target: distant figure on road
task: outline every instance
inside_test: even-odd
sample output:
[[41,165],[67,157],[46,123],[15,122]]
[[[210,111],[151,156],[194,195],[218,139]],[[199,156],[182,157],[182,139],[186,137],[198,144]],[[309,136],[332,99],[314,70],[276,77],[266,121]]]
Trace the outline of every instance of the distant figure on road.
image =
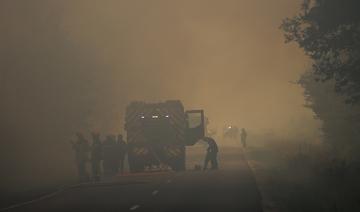
[[217,155],[218,151],[218,147],[214,139],[209,137],[204,137],[203,140],[208,143],[207,153],[206,156],[203,170],[206,170],[209,162],[211,163],[211,169],[214,170],[218,169]]
[[102,149],[103,151],[103,163],[104,175],[109,176],[115,175],[117,173],[119,164],[119,155],[115,137],[114,135],[108,135],[103,143]]
[[241,138],[241,142],[244,148],[246,148],[247,144],[246,141],[247,137],[247,133],[245,129],[243,128],[242,127],[240,136]]
[[124,171],[124,166],[125,156],[127,152],[127,145],[125,141],[124,142],[123,137],[120,133],[118,136],[117,143],[119,150],[119,162],[120,173],[123,173]]
[[101,173],[101,169],[102,151],[102,145],[100,139],[100,134],[98,133],[92,133],[92,137],[93,141],[91,149],[91,156],[92,174],[92,180],[97,181],[95,182],[100,181]]
[[86,169],[86,164],[89,158],[88,159],[90,148],[88,142],[81,133],[77,133],[76,135],[77,137],[77,141],[75,142],[71,141],[73,149],[75,152],[77,167],[78,168],[79,180],[80,182],[84,182],[89,181],[89,177],[88,173]]

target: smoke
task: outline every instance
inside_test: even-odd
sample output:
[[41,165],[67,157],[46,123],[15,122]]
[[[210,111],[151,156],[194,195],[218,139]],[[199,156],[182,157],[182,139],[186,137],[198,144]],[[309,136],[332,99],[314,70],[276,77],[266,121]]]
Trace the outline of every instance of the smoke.
[[72,152],[69,141],[76,130],[88,133],[94,130],[103,133],[123,133],[123,116],[126,105],[133,100],[156,101],[180,98],[188,109],[203,108],[210,119],[210,125],[220,131],[225,124],[232,124],[256,130],[272,128],[282,131],[294,120],[307,126],[306,131],[316,128],[317,124],[312,118],[312,113],[301,106],[304,102],[301,89],[287,82],[296,79],[306,66],[307,60],[295,46],[283,45],[283,37],[278,28],[282,18],[296,12],[300,1],[279,0],[275,1],[243,0],[211,1],[207,0],[189,1],[167,1],[163,0],[145,1],[116,0],[100,1],[78,0],[66,1],[44,0],[27,1],[5,0],[0,3],[0,89],[1,101],[0,108],[1,152],[2,182],[7,185],[24,185],[55,181],[75,176]]

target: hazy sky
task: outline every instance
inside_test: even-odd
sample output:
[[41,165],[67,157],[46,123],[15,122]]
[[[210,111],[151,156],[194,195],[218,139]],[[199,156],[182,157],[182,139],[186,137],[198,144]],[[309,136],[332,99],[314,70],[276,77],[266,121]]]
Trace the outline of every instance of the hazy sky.
[[[35,169],[26,165],[43,160],[45,155],[53,159],[58,166],[53,170],[55,175],[61,163],[65,170],[68,165],[61,157],[72,153],[67,141],[69,135],[80,129],[85,131],[96,130],[106,133],[122,131],[125,106],[132,100],[158,101],[170,99],[181,99],[187,109],[203,108],[210,119],[212,127],[222,128],[226,124],[234,124],[254,130],[273,129],[277,132],[291,133],[296,129],[300,133],[315,133],[318,127],[311,111],[303,107],[304,101],[301,88],[288,81],[296,81],[302,72],[309,66],[309,62],[296,45],[285,45],[282,33],[279,27],[283,18],[296,14],[300,6],[301,0],[123,0],[70,0],[66,1],[50,0],[2,0],[0,4],[0,59],[1,129],[5,134],[2,157],[20,167],[25,174]],[[42,164],[36,170],[45,172],[54,167]],[[29,157],[25,159],[15,158],[15,154],[25,154]]]
[[[282,128],[288,125],[289,121],[311,115],[303,106],[302,90],[288,82],[297,80],[301,72],[305,70],[308,64],[302,52],[293,45],[284,45],[282,33],[279,29],[282,18],[297,13],[301,1],[279,0],[275,1],[253,0],[241,0],[213,1],[209,0],[191,1],[107,1],[99,3],[84,1],[76,1],[64,6],[60,27],[68,40],[92,52],[101,69],[96,74],[106,85],[103,101],[97,103],[108,108],[106,118],[114,113],[123,113],[123,105],[132,100],[142,100],[153,101],[171,99],[181,99],[187,108],[204,108],[213,124],[221,126],[227,122],[251,128]],[[99,117],[106,117],[99,111]]]

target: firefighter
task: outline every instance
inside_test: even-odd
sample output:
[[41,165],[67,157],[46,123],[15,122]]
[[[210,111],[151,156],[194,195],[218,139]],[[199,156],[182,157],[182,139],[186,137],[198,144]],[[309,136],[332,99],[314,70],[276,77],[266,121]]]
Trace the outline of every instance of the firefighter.
[[243,128],[242,127],[240,135],[241,139],[241,142],[244,148],[246,148],[247,144],[246,141],[247,137],[247,133],[245,129]]
[[119,152],[119,162],[120,173],[123,173],[124,171],[124,164],[125,158],[127,151],[127,145],[123,138],[122,134],[119,134],[117,139],[117,143]]
[[206,170],[209,162],[211,163],[211,169],[214,170],[218,169],[217,155],[218,151],[218,147],[214,139],[209,137],[204,137],[203,140],[208,143],[207,153],[206,156],[203,170]]
[[96,182],[100,181],[101,173],[101,169],[102,151],[102,145],[100,139],[100,134],[98,133],[92,133],[93,143],[92,142],[91,152],[91,156],[92,174],[92,179]]
[[118,152],[115,137],[114,135],[108,135],[103,143],[102,149],[103,151],[103,163],[104,175],[111,176],[116,174],[118,169]]
[[71,141],[73,149],[75,152],[77,167],[78,168],[79,180],[81,182],[85,182],[89,180],[89,176],[87,171],[86,168],[86,164],[88,161],[88,157],[90,148],[88,142],[84,137],[82,133],[76,133],[77,139],[77,141],[75,142]]

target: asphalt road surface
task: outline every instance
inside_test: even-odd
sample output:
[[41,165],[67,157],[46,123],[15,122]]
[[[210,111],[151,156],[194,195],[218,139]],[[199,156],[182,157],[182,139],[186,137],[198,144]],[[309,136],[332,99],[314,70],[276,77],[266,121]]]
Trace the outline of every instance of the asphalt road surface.
[[228,147],[220,147],[219,158],[220,170],[216,171],[198,171],[192,170],[195,164],[202,165],[204,154],[204,148],[200,146],[188,148],[187,154],[188,158],[187,165],[188,171],[179,173],[171,172],[161,172],[145,173],[133,175],[117,176],[116,177],[97,184],[86,185],[66,190],[48,198],[20,207],[8,211],[32,211],[67,212],[72,211],[103,212],[125,212],[130,211],[159,212],[163,211],[172,212],[182,211],[184,212],[197,211],[201,212],[214,211],[229,212],[233,211],[242,212],[258,212],[262,211],[260,197],[254,178],[243,156],[240,148]]

